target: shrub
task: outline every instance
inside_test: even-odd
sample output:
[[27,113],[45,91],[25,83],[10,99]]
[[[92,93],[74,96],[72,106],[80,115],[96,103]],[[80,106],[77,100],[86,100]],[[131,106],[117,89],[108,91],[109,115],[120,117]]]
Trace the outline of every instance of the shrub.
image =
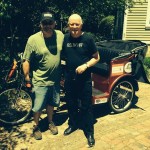
[[149,68],[150,68],[150,57],[145,57],[144,61],[144,65]]
[[101,20],[100,27],[101,35],[107,38],[108,39],[112,39],[113,37],[114,22],[114,16],[108,16],[106,17]]

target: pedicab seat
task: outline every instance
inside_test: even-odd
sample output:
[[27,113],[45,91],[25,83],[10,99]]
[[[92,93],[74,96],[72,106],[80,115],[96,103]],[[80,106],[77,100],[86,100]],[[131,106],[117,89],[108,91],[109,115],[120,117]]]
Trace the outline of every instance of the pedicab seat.
[[[101,41],[96,43],[100,56],[100,60],[96,65],[91,68],[93,73],[99,74],[103,76],[108,76],[110,71],[110,63],[112,59],[120,55],[124,55],[122,54],[130,52],[135,48],[146,44],[142,42],[137,40],[111,40],[109,41]],[[142,50],[144,51],[141,54],[142,62],[146,54],[147,50],[147,48]]]
[[104,48],[98,47],[98,49],[100,56],[100,60],[97,64],[92,67],[92,73],[100,74],[100,75],[104,76],[108,76],[109,74],[110,63],[112,59],[122,54],[122,53],[126,53],[128,51],[125,51],[121,50],[121,51],[109,48]]

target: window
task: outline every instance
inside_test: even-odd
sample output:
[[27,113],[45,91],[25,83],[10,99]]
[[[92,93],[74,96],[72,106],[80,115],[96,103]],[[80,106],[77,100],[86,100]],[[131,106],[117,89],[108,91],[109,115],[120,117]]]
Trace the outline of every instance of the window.
[[146,29],[150,29],[150,0],[148,0],[148,6],[147,11],[146,24]]

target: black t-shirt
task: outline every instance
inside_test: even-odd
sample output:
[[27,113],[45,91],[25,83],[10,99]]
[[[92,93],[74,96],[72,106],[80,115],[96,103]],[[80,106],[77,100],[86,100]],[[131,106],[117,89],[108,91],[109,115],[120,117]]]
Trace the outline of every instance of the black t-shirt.
[[83,33],[80,37],[76,38],[71,37],[71,36],[69,33],[65,35],[63,46],[63,53],[66,59],[67,68],[70,70],[74,70],[79,66],[85,63],[91,59],[93,54],[97,52],[97,49],[95,43],[93,39],[89,34],[85,33]]
[[45,42],[45,43],[51,54],[56,55],[57,53],[57,46],[56,37],[56,33],[55,30],[52,36],[48,38],[44,38]]

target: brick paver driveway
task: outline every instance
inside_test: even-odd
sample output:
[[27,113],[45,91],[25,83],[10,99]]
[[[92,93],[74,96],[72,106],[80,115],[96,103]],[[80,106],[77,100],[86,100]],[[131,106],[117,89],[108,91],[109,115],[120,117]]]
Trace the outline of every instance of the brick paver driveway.
[[[140,90],[136,93],[137,98],[137,102],[134,107],[127,111],[123,113],[119,114],[112,114],[107,111],[107,106],[103,105],[94,108],[94,112],[96,120],[95,125],[95,135],[96,143],[95,147],[90,149],[99,150],[150,150],[150,85],[142,83],[139,83]],[[7,149],[24,150],[46,150],[44,149],[51,150],[84,150],[88,149],[86,145],[87,143],[82,131],[78,130],[70,135],[68,136],[63,136],[63,132],[67,125],[67,114],[66,110],[55,113],[55,120],[58,126],[59,134],[55,136],[51,135],[47,128],[46,123],[45,114],[42,115],[43,120],[40,122],[43,127],[43,139],[39,141],[34,140],[31,136],[32,130],[31,131],[32,125],[32,120],[24,124],[18,126],[10,127],[1,127],[1,131],[7,131],[4,139],[4,132],[1,137],[0,149],[7,147]]]

